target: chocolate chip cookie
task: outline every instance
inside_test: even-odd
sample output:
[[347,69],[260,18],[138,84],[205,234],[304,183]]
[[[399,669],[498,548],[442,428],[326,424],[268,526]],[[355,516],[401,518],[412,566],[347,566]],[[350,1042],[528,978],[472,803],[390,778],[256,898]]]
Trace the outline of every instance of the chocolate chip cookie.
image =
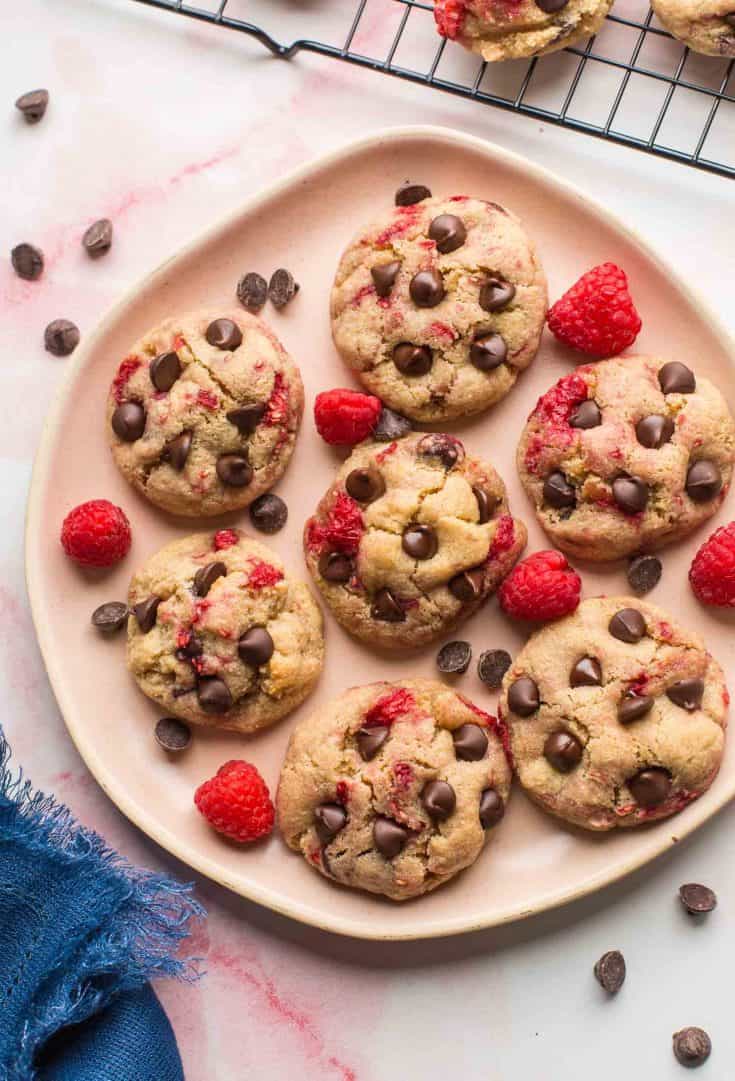
[[250,733],[273,723],[294,709],[310,692],[322,669],[324,652],[321,613],[306,584],[288,577],[280,560],[269,549],[236,530],[228,529],[210,533],[200,533],[173,541],[152,556],[132,578],[129,594],[127,665],[143,692],[166,711],[197,725]]
[[504,732],[495,720],[437,681],[420,679],[355,687],[297,726],[290,740],[280,779],[277,800],[278,823],[288,845],[303,854],[309,864],[334,881],[399,900],[416,897],[436,888],[476,860],[493,828],[503,819],[512,773],[502,744]]
[[303,388],[299,370],[269,327],[254,315],[238,312],[201,312],[168,319],[139,340],[120,364],[108,397],[107,414],[109,438],[116,463],[125,477],[154,504],[174,513],[189,516],[212,516],[243,507],[274,484],[286,468],[292,453],[303,410]]
[[652,0],[652,7],[658,19],[670,33],[694,51],[705,54],[726,57],[735,57],[735,0]]
[[360,231],[342,255],[331,296],[332,333],[337,349],[365,387],[389,406],[417,421],[434,422],[481,412],[504,396],[537,352],[547,306],[546,280],[532,243],[518,219],[498,204],[464,196],[428,198],[396,208]]
[[530,797],[549,812],[573,824],[595,831],[636,825],[676,813],[705,792],[715,778],[723,756],[728,696],[721,667],[707,652],[701,638],[677,625],[665,612],[636,598],[619,597],[587,599],[574,614],[534,633],[505,676],[499,713],[510,728],[512,752],[519,780]]
[[372,646],[406,649],[421,646],[436,639],[481,605],[512,567],[526,543],[526,526],[511,516],[502,479],[490,465],[467,455],[461,442],[450,434],[414,434],[389,444],[365,443],[357,448],[340,469],[335,480],[304,529],[306,563],[335,617],[349,631]]
[[542,526],[557,547],[577,557],[597,561],[613,560],[637,552],[654,550],[687,534],[718,511],[730,485],[735,447],[735,425],[724,398],[714,386],[680,361],[666,361],[654,356],[627,356],[581,367],[558,381],[537,403],[522,434],[517,455],[519,474]]

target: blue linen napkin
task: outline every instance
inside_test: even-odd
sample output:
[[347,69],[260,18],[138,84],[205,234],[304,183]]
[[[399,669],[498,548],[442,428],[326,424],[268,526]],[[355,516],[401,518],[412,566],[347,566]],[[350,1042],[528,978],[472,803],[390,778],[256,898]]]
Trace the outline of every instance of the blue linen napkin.
[[204,913],[190,895],[191,887],[129,865],[95,834],[76,823],[68,809],[31,787],[31,783],[10,769],[10,751],[0,728],[0,1081],[183,1081],[184,1076],[175,1038],[165,1013],[147,981],[156,976],[197,977],[196,962],[180,956],[180,943],[188,936],[191,919]]

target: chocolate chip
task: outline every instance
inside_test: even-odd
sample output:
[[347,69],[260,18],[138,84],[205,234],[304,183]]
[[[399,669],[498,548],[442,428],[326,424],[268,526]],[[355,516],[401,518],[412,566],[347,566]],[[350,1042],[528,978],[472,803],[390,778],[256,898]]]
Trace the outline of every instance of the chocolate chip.
[[247,630],[240,638],[238,642],[238,655],[243,662],[253,668],[260,668],[269,662],[274,652],[275,646],[271,636],[265,627],[255,626]]
[[452,732],[455,755],[457,759],[464,761],[479,761],[486,755],[488,746],[488,737],[486,731],[479,725],[471,722],[464,724]]
[[82,239],[82,244],[88,255],[94,258],[104,255],[108,252],[112,244],[113,228],[112,222],[107,217],[96,221],[84,232]]
[[243,454],[224,454],[217,459],[216,470],[218,476],[223,485],[234,487],[245,487],[252,481],[253,471],[248,460]]
[[395,206],[407,206],[412,205],[431,197],[432,194],[429,188],[420,184],[414,184],[406,182],[398,188],[395,194]]
[[436,661],[439,671],[444,674],[463,674],[467,669],[471,660],[472,652],[470,644],[465,641],[458,640],[446,643],[438,652]]
[[381,588],[376,594],[371,609],[371,617],[377,620],[387,622],[400,622],[405,621],[406,615],[404,610],[397,601],[391,592],[386,588]]
[[639,595],[645,594],[655,587],[661,578],[662,570],[662,564],[660,559],[652,555],[641,555],[632,559],[627,568],[627,579],[632,590]]
[[574,408],[569,418],[569,426],[579,429],[591,429],[598,426],[602,423],[602,416],[598,404],[592,399],[586,399]]
[[455,215],[445,213],[438,216],[431,221],[428,231],[428,237],[435,241],[437,249],[440,253],[447,254],[456,250],[466,242],[467,231],[462,219]]
[[184,644],[178,647],[175,653],[178,660],[183,661],[192,661],[193,659],[203,655],[204,649],[203,645],[200,639],[190,632]]
[[621,988],[626,978],[626,967],[624,958],[621,952],[616,949],[603,954],[596,963],[594,967],[594,975],[604,990],[610,994],[616,994]]
[[91,618],[92,625],[104,633],[113,633],[122,629],[127,623],[129,609],[127,604],[120,602],[105,602],[93,611]]
[[641,640],[646,634],[646,624],[643,616],[638,610],[631,608],[624,608],[614,614],[608,625],[608,629],[611,635],[620,641],[630,644],[634,644]]
[[272,303],[277,309],[281,309],[287,305],[293,298],[299,290],[299,285],[294,279],[292,274],[286,268],[279,268],[271,276],[268,287],[268,294]]
[[402,545],[404,552],[412,558],[418,560],[426,560],[432,558],[438,550],[438,540],[435,530],[430,526],[418,523],[411,523],[404,530],[402,536]]
[[511,664],[511,656],[507,651],[500,649],[485,651],[480,655],[477,669],[480,680],[492,689],[497,689],[501,686],[503,678]]
[[373,829],[373,837],[375,846],[381,855],[387,860],[392,860],[402,851],[409,837],[409,831],[403,826],[391,819],[383,816],[378,816],[375,821]]
[[233,698],[226,683],[220,677],[203,677],[198,680],[197,691],[199,705],[206,713],[225,713],[233,706]]
[[543,486],[543,498],[553,508],[558,509],[576,506],[576,494],[574,486],[569,483],[565,474],[560,471],[553,471],[546,479]]
[[636,425],[636,436],[639,443],[643,446],[650,449],[657,449],[669,442],[674,432],[674,423],[671,417],[656,414],[652,414],[640,419]]
[[370,503],[382,496],[386,489],[385,482],[379,470],[373,464],[366,467],[354,469],[348,475],[345,482],[345,488],[349,495],[358,502],[365,504]]
[[80,341],[80,331],[74,323],[66,319],[55,319],[46,326],[44,333],[44,344],[47,351],[56,356],[66,356],[72,353]]
[[11,263],[17,275],[25,280],[36,280],[42,275],[44,267],[44,257],[39,248],[27,243],[21,243],[13,248],[11,252]]
[[402,342],[395,346],[392,353],[392,359],[397,369],[403,374],[411,376],[425,375],[431,368],[433,363],[433,355],[431,349],[427,346],[421,346],[406,342]]
[[314,811],[314,824],[317,835],[322,844],[329,844],[344,827],[347,821],[347,813],[339,803],[326,802],[316,807]]
[[569,0],[536,0],[536,4],[541,10],[547,14],[553,14],[565,7]]
[[448,583],[448,589],[455,598],[463,603],[469,603],[481,597],[485,575],[482,566],[474,569],[463,571],[452,577]]
[[395,260],[384,264],[380,264],[371,268],[371,275],[375,288],[376,293],[379,297],[384,298],[390,295],[397,276],[401,268],[401,261]]
[[641,478],[633,476],[620,476],[612,482],[612,495],[618,507],[626,514],[634,515],[644,510],[647,504],[649,496],[649,487]]
[[368,761],[373,759],[385,742],[389,734],[389,728],[385,726],[372,726],[361,728],[357,733],[356,739],[358,750],[363,760]]
[[479,296],[479,304],[482,309],[488,312],[494,312],[503,308],[513,300],[516,292],[515,285],[497,277],[490,277],[481,285]]
[[485,829],[491,828],[498,824],[504,816],[505,810],[503,800],[494,788],[485,788],[481,794],[479,805],[479,815],[481,826]]
[[154,732],[158,744],[166,751],[172,753],[178,753],[187,749],[191,742],[191,731],[188,725],[176,718],[170,717],[164,717],[157,722]]
[[481,488],[474,486],[472,490],[477,502],[479,516],[478,523],[483,524],[489,521],[496,506],[497,500]]
[[344,553],[336,552],[323,552],[319,560],[318,567],[320,575],[327,581],[335,583],[348,582],[354,573],[355,568],[353,559]]
[[456,797],[454,789],[448,782],[440,780],[431,780],[424,787],[421,793],[421,801],[427,813],[433,820],[442,821],[447,819],[453,812],[456,806]]
[[111,425],[118,438],[125,442],[134,442],[142,436],[145,428],[146,420],[146,414],[142,404],[130,401],[122,403],[115,408],[111,418]]
[[182,367],[176,352],[170,351],[158,355],[151,362],[149,370],[151,381],[156,389],[161,392],[168,392],[173,386],[180,376],[182,371]]
[[559,772],[567,773],[574,769],[581,761],[583,750],[582,745],[578,739],[570,733],[565,731],[557,731],[549,735],[544,744],[543,753],[549,763]]
[[226,576],[227,569],[224,563],[220,561],[214,561],[198,569],[194,577],[193,584],[193,590],[195,594],[200,597],[207,596],[214,582],[221,577]]
[[15,106],[21,111],[27,123],[37,123],[45,114],[49,99],[49,92],[45,89],[36,89],[22,94],[15,102]]
[[679,899],[689,915],[706,914],[714,910],[717,904],[717,898],[715,892],[708,887],[697,883],[689,883],[681,886],[678,893]]
[[420,456],[437,458],[447,470],[451,469],[464,458],[464,448],[460,441],[454,437],[441,433],[431,433],[424,436],[417,444],[416,451]]
[[731,12],[722,16],[723,19],[729,27],[735,29],[735,12]]
[[510,685],[507,695],[508,708],[518,716],[525,718],[530,716],[537,711],[540,705],[540,697],[538,687],[534,680],[526,676],[521,676]]
[[694,374],[690,369],[680,362],[672,361],[662,366],[658,373],[658,379],[661,389],[664,394],[674,393],[689,394],[694,392],[696,388],[696,380]]
[[570,672],[569,681],[571,687],[588,686],[598,686],[602,684],[602,669],[600,663],[596,658],[589,656],[584,656],[574,665]]
[[132,608],[132,610],[140,629],[143,634],[147,634],[154,626],[156,622],[157,611],[162,598],[151,594],[147,599],[136,604]]
[[701,707],[704,690],[704,682],[696,677],[678,681],[671,685],[666,692],[667,696],[673,703],[689,712],[693,712]]
[[249,513],[253,526],[261,532],[267,534],[274,534],[281,530],[287,522],[288,510],[286,503],[278,495],[267,493],[260,496],[250,504]]
[[445,295],[445,291],[442,277],[440,273],[433,269],[427,269],[419,272],[412,277],[409,287],[409,293],[416,306],[422,308],[433,308],[441,302]]
[[673,1053],[679,1063],[688,1068],[696,1068],[700,1066],[709,1058],[712,1048],[710,1037],[704,1030],[698,1027],[687,1027],[673,1034]]
[[191,431],[184,431],[178,436],[171,440],[165,445],[161,455],[161,459],[168,462],[176,471],[181,472],[186,464],[191,448],[193,436]]
[[267,411],[264,403],[252,403],[229,411],[226,415],[226,419],[237,428],[240,434],[245,436],[253,433]]
[[411,420],[386,407],[383,407],[379,416],[378,421],[372,433],[373,439],[380,442],[391,442],[407,435],[412,429]]
[[228,318],[218,318],[211,322],[207,328],[205,334],[206,340],[211,346],[228,351],[233,351],[239,347],[242,342],[242,333],[238,325]]
[[697,503],[704,503],[714,498],[719,492],[722,486],[722,477],[718,466],[713,462],[706,460],[698,460],[689,466],[685,485],[687,493],[692,500]]
[[480,371],[490,371],[500,366],[505,360],[507,356],[507,347],[505,341],[500,334],[491,332],[479,332],[475,337],[470,347],[470,362]]
[[650,696],[638,695],[629,691],[624,695],[619,704],[617,713],[618,719],[621,724],[629,724],[641,718],[650,712],[654,703],[654,698]]
[[642,770],[628,780],[627,785],[637,803],[644,809],[652,809],[663,803],[669,795],[672,782],[668,771],[660,767],[651,767]]
[[239,301],[245,309],[252,313],[257,313],[262,309],[267,299],[268,283],[262,275],[256,272],[248,272],[239,279],[236,289],[236,294]]

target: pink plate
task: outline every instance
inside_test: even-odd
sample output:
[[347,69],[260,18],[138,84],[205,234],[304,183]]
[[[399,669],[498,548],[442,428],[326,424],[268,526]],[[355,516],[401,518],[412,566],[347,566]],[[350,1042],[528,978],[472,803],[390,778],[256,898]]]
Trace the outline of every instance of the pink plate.
[[[289,524],[269,542],[295,574],[306,577],[300,543],[301,526],[330,482],[338,458],[317,436],[310,414],[318,390],[352,383],[331,344],[327,297],[339,253],[360,223],[391,206],[394,190],[406,177],[428,184],[435,194],[469,193],[508,205],[519,214],[538,244],[553,299],[586,269],[609,258],[626,268],[644,324],[636,349],[686,361],[717,382],[733,403],[733,348],[714,316],[630,231],[577,191],[526,160],[469,136],[443,129],[418,127],[392,130],[358,141],[280,181],[156,270],[114,308],[77,351],[58,401],[49,416],[35,465],[27,521],[27,580],[37,633],[52,684],[71,735],[92,774],[124,813],[157,842],[195,869],[234,891],[300,921],[362,938],[407,939],[459,933],[520,918],[598,889],[655,857],[707,819],[735,794],[735,756],[730,748],[711,791],[672,820],[603,837],[565,829],[538,810],[516,789],[505,821],[471,870],[425,898],[399,905],[332,885],[275,837],[252,850],[236,850],[213,834],[192,806],[193,789],[229,757],[244,757],[256,763],[274,790],[289,734],[297,721],[351,684],[435,673],[433,647],[414,657],[378,656],[353,642],[326,613],[327,663],[321,682],[308,703],[275,728],[249,740],[229,735],[198,737],[185,757],[171,762],[153,741],[157,709],[139,692],[125,670],[123,637],[106,641],[88,624],[91,611],[104,600],[125,599],[130,573],[163,543],[200,527],[161,513],[136,495],[117,472],[105,442],[104,403],[111,376],[127,349],[146,328],[174,312],[231,305],[237,280],[244,271],[286,265],[303,287],[282,314],[269,307],[263,312],[301,367],[307,391],[306,417],[291,466],[277,489],[289,505]],[[502,403],[460,428],[468,449],[495,463],[509,487],[512,509],[529,525],[529,550],[547,547],[516,477],[513,452],[521,426],[538,396],[572,366],[572,357],[546,334],[536,361]],[[134,549],[122,564],[103,576],[83,574],[68,561],[56,541],[63,516],[73,505],[97,496],[122,504],[133,523]],[[700,608],[686,585],[686,568],[706,530],[666,551],[664,577],[650,598],[702,633],[726,669],[730,669],[734,640],[728,620]],[[492,601],[460,630],[476,652],[500,646],[516,653],[523,641]],[[626,593],[624,568],[585,569],[584,594]],[[478,681],[473,664],[458,686],[485,709],[493,710],[497,699]],[[247,512],[227,519],[248,529]]]

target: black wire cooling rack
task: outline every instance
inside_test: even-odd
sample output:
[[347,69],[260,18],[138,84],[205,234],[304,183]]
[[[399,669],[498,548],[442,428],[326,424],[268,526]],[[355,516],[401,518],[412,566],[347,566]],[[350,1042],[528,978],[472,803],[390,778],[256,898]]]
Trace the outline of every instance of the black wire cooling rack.
[[598,35],[581,46],[531,60],[489,64],[435,34],[432,0],[320,0],[319,4],[277,0],[200,0],[196,5],[178,0],[135,0],[140,3],[245,33],[257,39],[276,57],[287,61],[301,51],[317,53],[586,133],[730,177],[735,176],[735,61],[692,53],[663,30],[643,0],[619,0]]

